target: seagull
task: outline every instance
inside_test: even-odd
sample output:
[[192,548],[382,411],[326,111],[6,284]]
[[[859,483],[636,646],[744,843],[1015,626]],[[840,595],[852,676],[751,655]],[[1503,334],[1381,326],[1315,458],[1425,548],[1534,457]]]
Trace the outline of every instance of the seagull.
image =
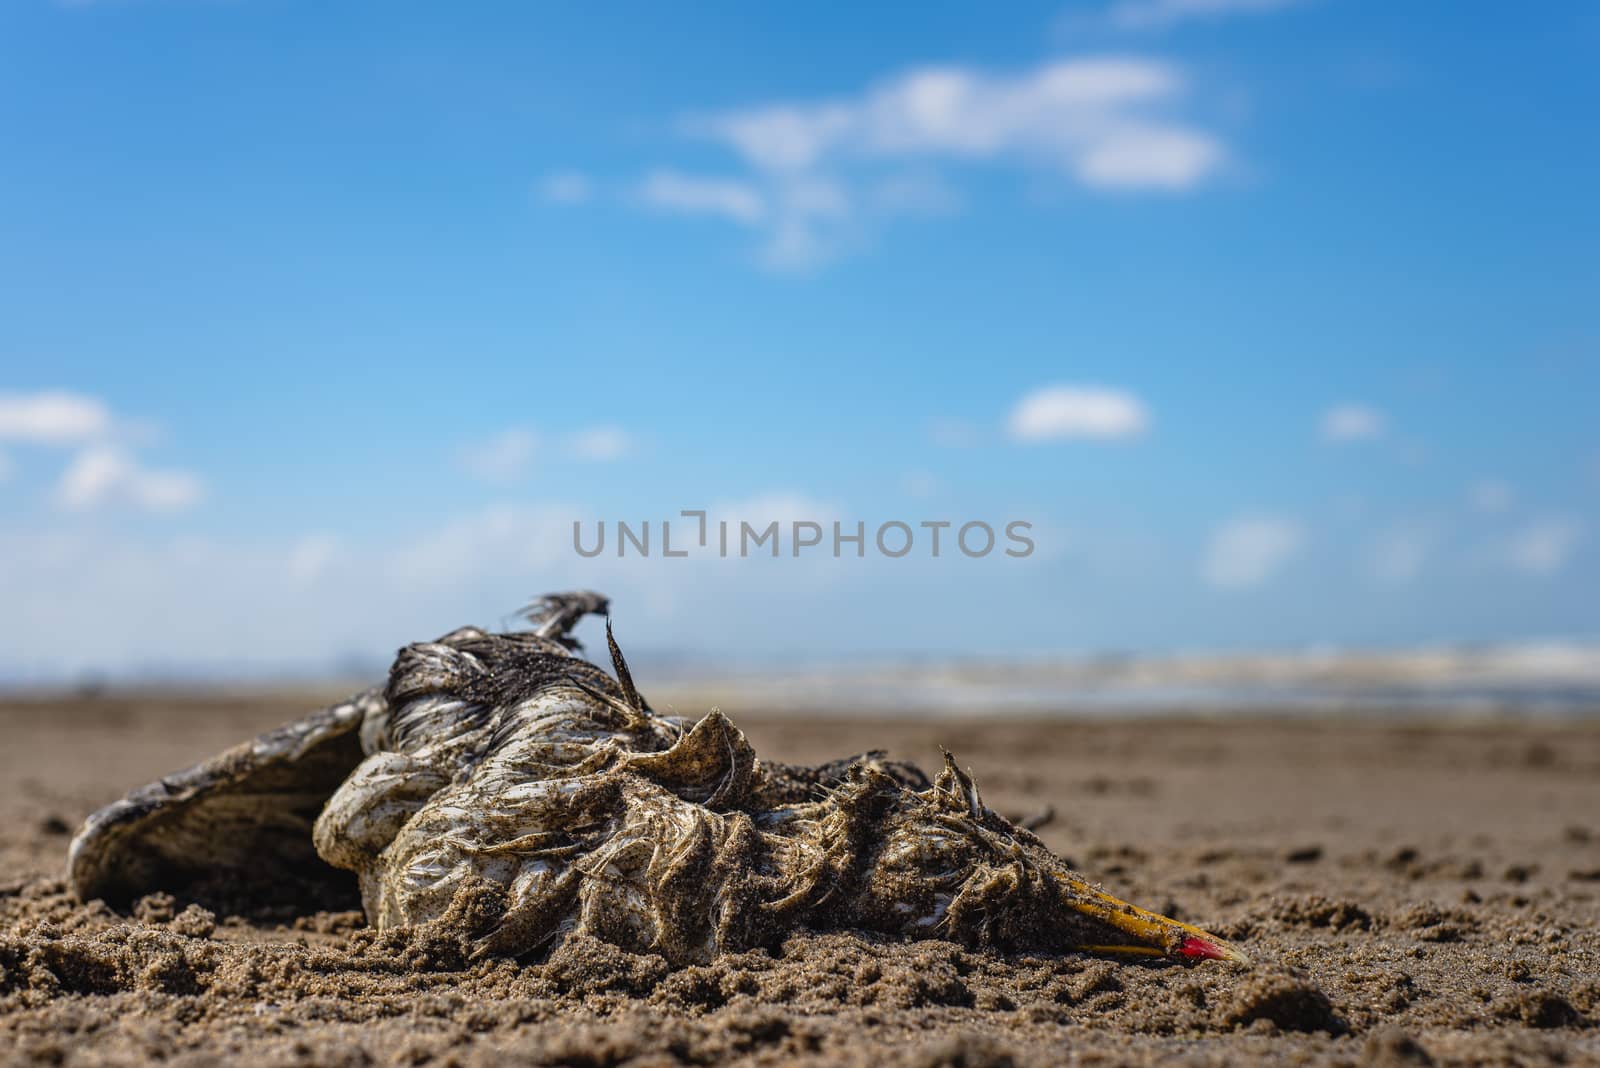
[[[528,628],[500,634],[469,627],[400,649],[386,682],[143,787],[90,816],[69,847],[68,880],[79,899],[120,902],[217,880],[237,888],[281,888],[341,869],[355,874],[367,923],[379,929],[452,921],[462,894],[487,895],[469,934],[478,956],[533,957],[579,934],[685,965],[776,943],[794,929],[860,931],[910,939],[942,938],[982,949],[1248,962],[1242,951],[1210,933],[1114,898],[1051,852],[1037,836],[986,806],[972,777],[948,754],[934,779],[878,750],[813,767],[762,760],[733,721],[716,709],[695,721],[654,711],[637,688],[612,631],[607,597],[583,590],[540,597],[523,612]],[[572,628],[590,614],[604,614],[612,673],[583,658]]]

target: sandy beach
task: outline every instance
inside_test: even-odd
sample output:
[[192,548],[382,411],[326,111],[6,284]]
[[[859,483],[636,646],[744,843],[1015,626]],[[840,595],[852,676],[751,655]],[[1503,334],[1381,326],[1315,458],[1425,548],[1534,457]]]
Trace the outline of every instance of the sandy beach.
[[61,880],[68,839],[83,817],[126,791],[305,711],[319,697],[143,694],[0,701],[0,1056],[23,1063],[522,1064],[581,1065],[774,1064],[973,1065],[1162,1063],[1455,1064],[1600,1063],[1600,724],[1296,719],[977,720],[834,716],[826,720],[725,708],[764,757],[811,762],[877,747],[930,768],[945,747],[974,773],[991,807],[1014,817],[1054,811],[1041,837],[1114,894],[1214,930],[1252,954],[1254,966],[1117,962],[1077,956],[1000,958],[939,941],[899,944],[847,933],[796,934],[779,946],[672,972],[661,959],[571,940],[546,960],[468,962],[460,943],[437,931],[368,931],[353,897],[313,910],[226,907],[157,893],[121,912],[72,899]]

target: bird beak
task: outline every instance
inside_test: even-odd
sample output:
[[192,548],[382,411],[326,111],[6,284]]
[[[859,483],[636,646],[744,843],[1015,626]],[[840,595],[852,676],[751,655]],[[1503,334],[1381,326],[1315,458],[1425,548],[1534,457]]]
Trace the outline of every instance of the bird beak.
[[[1188,961],[1219,960],[1249,963],[1249,957],[1227,942],[1203,930],[1138,907],[1114,897],[1085,881],[1039,843],[1037,849],[1052,860],[1044,861],[1064,906],[1137,941],[1135,945],[1090,944],[1068,947],[1082,952],[1147,956],[1166,956]],[[935,801],[958,814],[949,818],[971,819],[987,811],[970,776],[959,769],[950,753],[944,752],[945,766],[929,793]]]
[[1138,907],[1109,895],[1071,874],[1058,871],[1056,878],[1066,907],[1106,925],[1138,941],[1137,946],[1097,945],[1076,947],[1089,952],[1154,956],[1164,955],[1186,961],[1219,960],[1250,963],[1248,956],[1224,940],[1200,929]]

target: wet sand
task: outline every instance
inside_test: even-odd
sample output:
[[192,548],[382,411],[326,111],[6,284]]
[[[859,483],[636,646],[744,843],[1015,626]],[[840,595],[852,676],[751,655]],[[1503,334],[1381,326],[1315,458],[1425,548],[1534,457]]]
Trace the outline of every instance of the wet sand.
[[942,745],[974,772],[989,805],[1014,817],[1054,809],[1041,837],[1114,894],[1212,929],[1253,954],[1256,965],[1125,963],[1080,957],[996,957],[940,942],[898,944],[847,934],[797,934],[778,947],[671,972],[660,959],[570,940],[547,961],[471,963],[448,930],[372,933],[348,900],[315,911],[209,908],[164,894],[144,898],[127,915],[71,899],[60,882],[68,837],[86,813],[136,786],[300,713],[310,698],[143,696],[0,702],[0,1058],[49,1063],[495,1064],[652,1065],[762,1064],[983,1065],[1081,1063],[1600,1064],[1600,724],[1448,724],[1256,720],[1014,721],[804,719],[725,708],[763,756],[806,763],[875,747],[934,768]]

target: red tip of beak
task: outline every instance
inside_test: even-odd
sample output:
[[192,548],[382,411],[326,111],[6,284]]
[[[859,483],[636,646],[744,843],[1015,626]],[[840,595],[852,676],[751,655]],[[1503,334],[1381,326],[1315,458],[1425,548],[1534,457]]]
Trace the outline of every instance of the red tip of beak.
[[1200,938],[1191,936],[1184,939],[1178,947],[1178,954],[1186,959],[1195,960],[1220,960],[1229,959],[1229,955],[1213,943]]

